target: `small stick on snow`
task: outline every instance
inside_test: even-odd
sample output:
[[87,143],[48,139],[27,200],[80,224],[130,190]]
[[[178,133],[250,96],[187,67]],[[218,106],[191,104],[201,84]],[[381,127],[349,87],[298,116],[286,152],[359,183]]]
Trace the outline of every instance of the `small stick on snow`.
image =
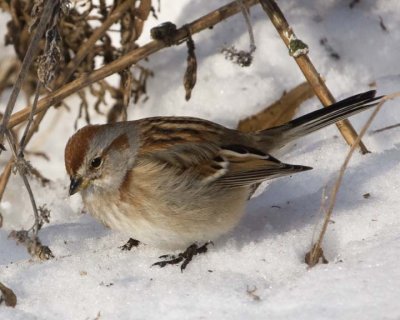
[[321,257],[324,259],[322,250],[321,245],[329,223],[331,218],[334,207],[336,202],[337,194],[339,190],[346,170],[352,156],[355,150],[377,114],[385,102],[396,97],[400,97],[400,93],[395,93],[390,95],[385,96],[382,100],[377,106],[362,128],[360,133],[356,140],[350,149],[340,169],[338,176],[332,189],[330,193],[329,200],[328,209],[324,210],[326,213],[323,225],[317,241],[312,247],[310,251],[306,255],[306,261],[309,266],[312,267],[316,265]]

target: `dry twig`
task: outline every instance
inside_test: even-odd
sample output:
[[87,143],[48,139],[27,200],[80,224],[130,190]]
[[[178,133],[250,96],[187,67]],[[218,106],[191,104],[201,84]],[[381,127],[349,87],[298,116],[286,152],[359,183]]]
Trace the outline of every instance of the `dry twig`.
[[[280,35],[285,44],[288,48],[290,53],[294,58],[305,77],[312,87],[316,95],[324,106],[329,106],[335,102],[334,98],[308,56],[308,49],[307,45],[297,38],[294,32],[287,21],[279,7],[274,0],[260,0],[261,5]],[[348,120],[343,120],[336,123],[336,124],[345,140],[350,146],[354,145],[358,135]],[[364,144],[361,141],[359,145],[363,154],[368,153],[368,151]]]
[[2,173],[0,177],[0,200],[3,198],[4,192],[10,177],[13,166],[13,157],[11,157],[4,168]]
[[236,0],[239,4],[241,8],[241,10],[245,20],[249,35],[250,43],[249,54],[251,55],[256,49],[255,40],[252,27],[249,13],[248,8],[246,8],[243,2],[243,0]]
[[382,128],[378,129],[372,131],[373,134],[379,133],[389,130],[394,129],[400,127],[400,123],[397,123],[397,124],[386,126]]
[[234,45],[228,48],[224,48],[220,51],[225,55],[225,58],[234,62],[242,67],[246,67],[250,66],[253,60],[253,53],[255,52],[256,48],[254,36],[249,13],[248,8],[244,7],[243,0],[235,0],[240,6],[243,15],[245,20],[249,35],[250,43],[249,47],[249,51],[241,50],[236,49]]
[[329,200],[328,209],[327,207],[323,225],[317,241],[312,247],[310,251],[306,255],[305,259],[308,265],[312,267],[317,264],[320,258],[323,257],[323,252],[321,246],[322,241],[326,232],[336,202],[337,194],[340,188],[346,169],[353,154],[355,150],[377,114],[385,102],[396,97],[400,97],[400,93],[396,93],[383,97],[381,102],[377,106],[362,128],[359,135],[349,151],[340,169],[338,176],[332,189],[330,193]]

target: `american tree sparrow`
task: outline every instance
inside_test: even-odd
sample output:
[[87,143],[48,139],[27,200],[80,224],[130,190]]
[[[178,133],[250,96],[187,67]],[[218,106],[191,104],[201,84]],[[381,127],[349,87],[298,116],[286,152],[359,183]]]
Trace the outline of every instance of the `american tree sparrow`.
[[65,161],[66,169],[71,179],[69,195],[80,192],[85,206],[90,213],[111,228],[125,231],[137,240],[130,240],[130,246],[140,242],[165,249],[188,249],[177,256],[163,256],[164,260],[155,263],[160,266],[182,262],[181,267],[182,271],[195,254],[207,251],[207,244],[234,228],[244,214],[245,206],[252,186],[263,181],[312,169],[305,166],[282,163],[270,154],[291,141],[379,104],[380,97],[375,98],[375,91],[369,91],[335,103],[327,108],[317,110],[280,126],[253,133],[243,133],[206,120],[186,117],[156,117],[110,124],[86,126],[76,132],[68,141],[65,151]]

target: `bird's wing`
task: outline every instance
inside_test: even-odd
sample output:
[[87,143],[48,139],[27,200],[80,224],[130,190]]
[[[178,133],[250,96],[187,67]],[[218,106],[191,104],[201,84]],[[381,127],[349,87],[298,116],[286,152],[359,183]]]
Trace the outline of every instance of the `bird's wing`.
[[255,148],[246,145],[238,134],[238,143],[224,144],[227,140],[222,137],[227,134],[227,129],[211,123],[189,118],[171,118],[171,122],[165,119],[154,118],[147,122],[142,130],[145,142],[141,145],[141,155],[138,163],[143,163],[149,161],[156,161],[176,169],[177,173],[188,175],[195,181],[205,184],[216,185],[227,188],[246,186],[263,181],[311,169],[310,167],[286,164]]
[[224,175],[215,180],[215,184],[226,187],[238,187],[252,184],[272,179],[291,174],[312,169],[312,168],[304,166],[287,164],[281,162],[275,158],[256,149],[241,145],[232,145],[222,146],[220,150],[220,156],[226,161],[228,169]]

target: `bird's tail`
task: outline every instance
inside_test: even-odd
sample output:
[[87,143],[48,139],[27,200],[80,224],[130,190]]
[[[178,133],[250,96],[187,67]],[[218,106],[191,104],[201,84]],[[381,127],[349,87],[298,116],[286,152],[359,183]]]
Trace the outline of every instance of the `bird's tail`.
[[359,94],[355,95],[335,103],[326,108],[322,108],[295,119],[283,125],[261,131],[257,134],[261,139],[265,138],[265,142],[270,145],[270,150],[281,148],[282,146],[291,141],[304,136],[327,126],[336,122],[347,118],[353,115],[366,110],[378,104],[383,96],[375,97],[376,91],[372,90]]

